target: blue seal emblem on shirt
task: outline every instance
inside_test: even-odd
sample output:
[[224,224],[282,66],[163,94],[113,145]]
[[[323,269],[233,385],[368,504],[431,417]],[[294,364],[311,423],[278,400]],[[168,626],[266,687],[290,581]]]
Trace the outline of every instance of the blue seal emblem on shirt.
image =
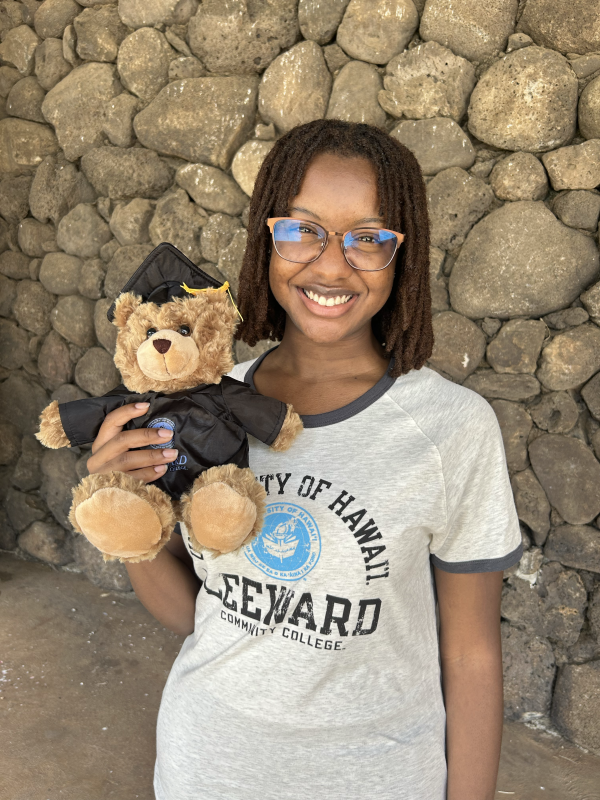
[[301,507],[285,503],[273,503],[266,506],[265,519],[261,532],[244,550],[247,559],[270,577],[285,581],[295,581],[307,575],[317,564],[321,551],[321,539],[318,527],[313,517]]
[[166,443],[162,442],[154,445],[150,445],[150,448],[155,449],[162,449],[172,447],[174,440],[175,427],[176,427],[174,422],[168,418],[155,418],[147,424],[147,428],[164,428],[169,430],[174,434],[170,441]]

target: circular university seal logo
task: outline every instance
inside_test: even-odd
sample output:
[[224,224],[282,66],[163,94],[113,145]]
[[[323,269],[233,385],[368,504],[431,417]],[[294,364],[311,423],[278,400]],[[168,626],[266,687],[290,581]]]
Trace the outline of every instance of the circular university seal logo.
[[284,503],[267,504],[263,527],[259,535],[244,549],[246,557],[268,576],[285,581],[294,581],[303,577],[311,571],[319,560],[321,549],[321,539],[319,530],[313,517],[301,507]]
[[167,418],[155,418],[148,423],[147,428],[164,428],[169,430],[173,433],[173,437],[169,442],[150,445],[150,448],[155,449],[162,449],[171,447],[174,441],[175,423],[171,420]]

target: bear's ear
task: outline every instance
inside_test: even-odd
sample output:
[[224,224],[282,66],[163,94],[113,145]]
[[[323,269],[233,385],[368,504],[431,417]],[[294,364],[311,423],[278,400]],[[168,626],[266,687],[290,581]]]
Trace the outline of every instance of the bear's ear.
[[137,296],[132,293],[124,293],[119,296],[115,302],[114,314],[113,319],[113,324],[120,328],[124,328],[125,327],[130,316],[142,303],[142,298]]

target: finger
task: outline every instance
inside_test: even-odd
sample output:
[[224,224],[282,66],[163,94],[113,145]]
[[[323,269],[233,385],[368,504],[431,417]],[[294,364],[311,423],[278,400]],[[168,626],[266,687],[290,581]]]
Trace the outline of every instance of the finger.
[[104,419],[92,448],[93,453],[100,449],[105,443],[121,432],[124,425],[132,419],[142,416],[146,413],[149,407],[150,403],[135,403],[122,406],[108,413]]
[[[104,461],[100,461],[98,456],[93,456],[88,462],[88,471],[91,473],[104,473],[113,471],[128,472],[142,468],[155,466],[170,463],[178,458],[178,450],[171,448],[161,450],[126,450],[117,454],[114,458]],[[95,459],[98,459],[97,464]]]
[[163,465],[157,465],[153,467],[147,467],[129,472],[128,474],[135,478],[144,482],[145,483],[150,483],[157,480],[165,474],[167,470],[167,464]]
[[94,452],[95,463],[104,464],[130,449],[152,446],[165,446],[173,437],[173,432],[165,428],[145,428],[117,432],[100,448]]

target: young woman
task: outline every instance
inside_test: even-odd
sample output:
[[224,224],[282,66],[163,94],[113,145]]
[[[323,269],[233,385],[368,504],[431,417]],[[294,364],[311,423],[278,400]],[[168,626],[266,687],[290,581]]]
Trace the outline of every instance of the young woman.
[[[162,624],[187,637],[166,684],[159,713],[155,789],[157,800],[463,800],[493,800],[502,728],[502,675],[499,612],[503,570],[520,559],[521,540],[506,469],[501,438],[493,411],[481,397],[422,366],[433,348],[428,274],[429,238],[424,184],[413,154],[378,128],[322,119],[295,129],[277,141],[261,168],[252,199],[238,302],[244,319],[237,334],[251,346],[264,337],[282,341],[259,359],[236,366],[232,376],[252,384],[258,392],[291,403],[302,416],[305,429],[288,453],[275,453],[252,439],[249,462],[268,493],[266,519],[260,536],[239,552],[214,559],[192,551],[186,533],[175,535],[154,561],[127,565],[136,594]],[[130,449],[159,441],[160,429],[120,432],[124,422],[143,412],[129,405],[111,413],[102,427],[89,464],[92,471],[124,470],[151,482],[176,455],[169,451]]]

